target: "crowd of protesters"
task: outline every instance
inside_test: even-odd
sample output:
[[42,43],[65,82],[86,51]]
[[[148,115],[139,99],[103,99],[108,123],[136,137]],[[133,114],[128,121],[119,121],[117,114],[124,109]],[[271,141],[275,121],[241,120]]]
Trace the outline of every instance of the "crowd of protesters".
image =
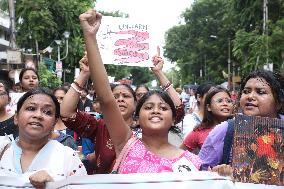
[[[239,104],[239,112],[249,116],[257,116],[284,119],[283,113],[284,95],[284,77],[277,73],[263,70],[255,71],[244,77],[240,87],[239,97],[237,98],[234,90],[233,96],[227,89],[212,83],[205,83],[189,87],[186,91],[180,88],[175,89],[162,70],[164,61],[160,56],[159,47],[152,61],[153,65],[152,71],[162,88],[154,90],[145,85],[136,86],[135,92],[128,84],[115,84],[109,83],[103,61],[100,55],[96,37],[102,17],[94,8],[80,15],[80,23],[84,35],[86,52],[79,63],[81,71],[79,75],[69,87],[61,87],[50,89],[39,87],[40,78],[35,68],[26,68],[22,70],[19,76],[21,90],[12,93],[7,80],[0,80],[0,146],[0,176],[22,176],[36,188],[44,188],[46,182],[59,180],[72,176],[92,174],[126,173],[151,173],[193,171],[210,170],[226,176],[232,176],[232,143],[224,144],[227,137],[235,137],[230,132],[236,111],[235,107]],[[92,85],[86,85],[91,80]]]

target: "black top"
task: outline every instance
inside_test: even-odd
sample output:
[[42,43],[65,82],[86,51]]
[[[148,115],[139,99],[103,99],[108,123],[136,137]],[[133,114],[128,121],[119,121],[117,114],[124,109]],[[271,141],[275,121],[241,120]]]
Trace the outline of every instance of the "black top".
[[92,112],[93,110],[92,101],[90,99],[86,98],[86,100],[84,104],[83,101],[80,99],[78,103],[77,108],[79,111]]
[[6,134],[8,135],[13,134],[13,136],[15,139],[18,135],[18,129],[16,125],[14,123],[14,116],[12,116],[12,117],[2,122],[0,122],[0,136],[4,136]]

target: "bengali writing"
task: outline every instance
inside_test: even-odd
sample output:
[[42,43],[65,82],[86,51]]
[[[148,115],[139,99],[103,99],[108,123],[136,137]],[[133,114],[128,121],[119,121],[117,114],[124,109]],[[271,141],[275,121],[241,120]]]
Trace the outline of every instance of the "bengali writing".
[[139,21],[128,18],[121,18],[105,16],[102,21],[100,28],[97,35],[98,39],[98,45],[103,59],[105,64],[112,64],[132,66],[147,67],[151,67],[152,65],[151,61],[149,61],[152,51],[154,51],[152,42],[153,43],[151,27],[147,24]]
[[[149,49],[149,43],[142,43],[146,40],[149,39],[149,33],[147,32],[142,32],[138,31],[131,29],[133,30],[128,30],[116,32],[117,35],[123,35],[128,34],[126,35],[131,35],[133,36],[126,39],[120,39],[116,41],[114,45],[117,47],[121,47],[114,50],[114,55],[116,55],[120,57],[121,58],[116,58],[115,61],[117,61],[121,63],[136,63],[150,59],[149,58],[149,53],[147,52]],[[137,26],[140,30],[142,26],[144,30],[148,28],[146,26],[139,24]],[[119,27],[120,29],[127,28],[131,28],[124,25],[123,27]]]

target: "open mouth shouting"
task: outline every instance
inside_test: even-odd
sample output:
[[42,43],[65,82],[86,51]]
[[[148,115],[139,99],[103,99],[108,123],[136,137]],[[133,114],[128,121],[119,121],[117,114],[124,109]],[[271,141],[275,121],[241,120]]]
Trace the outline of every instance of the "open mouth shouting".
[[221,112],[226,113],[230,113],[230,109],[228,108],[223,108],[222,107]]
[[148,119],[152,122],[155,123],[161,122],[163,119],[159,116],[152,116]]

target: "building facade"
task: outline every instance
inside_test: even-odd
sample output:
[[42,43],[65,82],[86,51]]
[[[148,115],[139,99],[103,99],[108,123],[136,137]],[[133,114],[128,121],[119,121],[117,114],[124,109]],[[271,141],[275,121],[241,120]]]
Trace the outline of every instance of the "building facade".
[[10,44],[9,40],[10,38],[10,20],[9,15],[8,13],[1,10],[0,11],[0,67],[2,67],[6,65],[7,63],[7,49],[9,48]]

